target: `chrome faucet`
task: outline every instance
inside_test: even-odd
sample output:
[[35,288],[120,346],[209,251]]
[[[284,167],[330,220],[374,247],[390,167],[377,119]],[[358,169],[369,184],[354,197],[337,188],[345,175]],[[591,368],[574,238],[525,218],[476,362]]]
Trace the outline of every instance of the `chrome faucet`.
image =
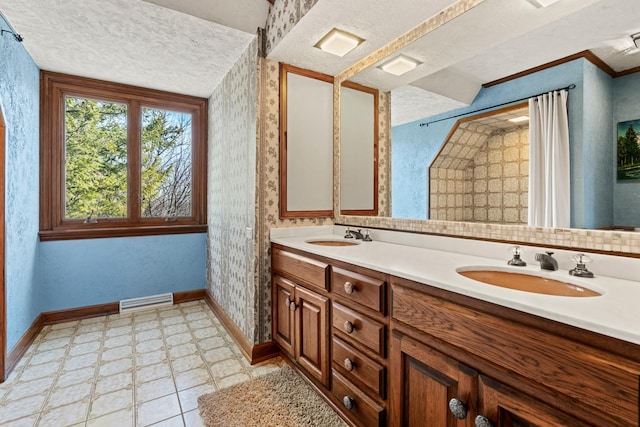
[[351,230],[348,226],[345,231],[344,239],[351,239],[356,238],[354,239],[362,240],[365,242],[371,242],[372,240],[369,230],[365,230],[363,235],[361,229],[356,230],[358,231]]
[[[354,238],[355,236],[355,239],[362,240],[364,239],[364,235],[362,234],[361,229],[359,229],[356,231],[348,229],[347,228],[345,238]],[[346,237],[349,236],[351,237]]]
[[558,264],[556,259],[552,256],[554,252],[546,251],[546,253],[538,253],[534,256],[536,261],[540,262],[541,269],[546,270],[554,271],[558,270]]

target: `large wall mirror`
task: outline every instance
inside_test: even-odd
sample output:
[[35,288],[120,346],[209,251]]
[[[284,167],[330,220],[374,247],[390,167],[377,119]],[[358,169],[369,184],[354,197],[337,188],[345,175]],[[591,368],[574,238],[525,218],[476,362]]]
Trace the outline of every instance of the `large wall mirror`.
[[[640,52],[631,35],[640,33],[640,3],[635,0],[590,1],[560,0],[544,8],[534,0],[486,1],[385,56],[373,57],[367,67],[354,74],[339,76],[349,81],[390,93],[391,217],[424,220],[431,219],[509,224],[526,224],[526,196],[528,184],[527,123],[509,121],[528,114],[526,98],[557,89],[568,89],[568,111],[570,150],[570,196],[571,228],[636,230],[640,225],[640,181],[618,180],[616,174],[618,123],[640,119]],[[469,138],[479,138],[482,132],[485,139],[474,146],[479,158],[467,159]],[[386,72],[397,57],[409,70],[401,74]],[[480,178],[476,193],[464,193],[475,184],[468,177],[474,173]],[[495,178],[494,187],[489,188],[489,178]]]

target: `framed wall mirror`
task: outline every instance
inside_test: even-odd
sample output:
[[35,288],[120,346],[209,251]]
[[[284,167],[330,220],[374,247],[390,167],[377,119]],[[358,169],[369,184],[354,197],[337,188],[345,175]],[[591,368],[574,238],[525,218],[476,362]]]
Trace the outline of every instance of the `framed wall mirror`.
[[[487,0],[442,25],[432,25],[415,41],[404,45],[400,39],[393,43],[399,48],[382,50],[363,61],[367,66],[356,65],[337,77],[390,94],[391,123],[388,130],[391,136],[391,217],[418,220],[432,219],[470,221],[464,217],[452,218],[440,208],[441,193],[434,198],[429,186],[439,184],[430,180],[429,170],[459,120],[484,112],[517,105],[516,101],[541,93],[575,85],[575,89],[569,91],[568,110],[570,147],[571,229],[640,229],[640,186],[616,181],[616,123],[640,118],[640,97],[629,95],[640,90],[640,51],[630,36],[640,32],[640,5],[632,0],[584,2],[570,0],[557,2],[547,7],[537,7],[529,0],[518,0],[506,3],[498,0]],[[400,56],[414,62],[416,67],[400,76],[384,72],[382,67]],[[516,222],[512,216],[490,217],[471,218],[485,223],[522,224],[521,214]],[[604,22],[616,22],[616,26],[605,26]]]
[[340,167],[340,213],[344,215],[378,215],[378,90],[348,82],[341,84]]
[[333,136],[333,77],[284,64],[280,64],[280,218],[313,217],[332,217],[334,212],[333,177],[334,173]]

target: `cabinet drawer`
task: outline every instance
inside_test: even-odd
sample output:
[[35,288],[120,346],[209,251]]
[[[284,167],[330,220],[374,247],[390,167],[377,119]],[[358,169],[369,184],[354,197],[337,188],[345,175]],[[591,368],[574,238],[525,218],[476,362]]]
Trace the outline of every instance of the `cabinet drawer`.
[[272,252],[272,270],[276,271],[284,275],[292,277],[300,281],[306,285],[311,285],[327,291],[327,286],[328,264],[309,258],[300,255],[274,248]]
[[385,281],[370,277],[354,272],[336,267],[332,268],[332,292],[348,299],[362,305],[385,314]]
[[332,323],[333,327],[343,333],[379,354],[385,358],[385,325],[373,320],[346,307],[334,302],[332,308]]
[[386,413],[385,409],[363,393],[333,369],[333,383],[332,392],[335,397],[342,403],[341,408],[358,420],[365,426],[383,426],[386,424],[385,420]]
[[532,327],[398,285],[392,284],[393,295],[392,314],[393,319],[446,342],[480,358],[491,361],[508,370],[545,386],[570,398],[574,405],[585,405],[623,421],[625,425],[640,426],[640,419],[638,411],[640,375],[640,365],[635,362],[584,344],[567,339],[544,330]]
[[382,398],[385,399],[385,368],[348,344],[335,336],[333,338],[333,352],[332,359],[334,366],[338,365],[342,368],[340,372],[344,372],[346,378],[350,381],[354,379],[361,382]]

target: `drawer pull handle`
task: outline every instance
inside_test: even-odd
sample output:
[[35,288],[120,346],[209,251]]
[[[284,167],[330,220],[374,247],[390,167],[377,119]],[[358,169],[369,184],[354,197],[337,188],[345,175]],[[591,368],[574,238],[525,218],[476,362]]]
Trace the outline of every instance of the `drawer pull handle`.
[[346,294],[351,295],[356,291],[356,288],[353,283],[352,283],[348,281],[344,283],[344,290]]
[[355,329],[355,327],[353,323],[349,321],[345,321],[344,324],[344,332],[348,334],[351,334]]
[[355,364],[351,359],[347,358],[345,358],[344,363],[344,368],[348,371],[353,371],[354,367],[355,369]]
[[346,409],[351,410],[355,407],[355,399],[349,396],[344,396],[343,399],[343,405],[344,405]]
[[452,398],[449,402],[449,409],[455,418],[462,420],[466,418],[467,414],[467,405],[460,400],[456,398]]
[[489,419],[481,415],[478,415],[475,419],[475,426],[478,427],[493,427],[493,425]]

